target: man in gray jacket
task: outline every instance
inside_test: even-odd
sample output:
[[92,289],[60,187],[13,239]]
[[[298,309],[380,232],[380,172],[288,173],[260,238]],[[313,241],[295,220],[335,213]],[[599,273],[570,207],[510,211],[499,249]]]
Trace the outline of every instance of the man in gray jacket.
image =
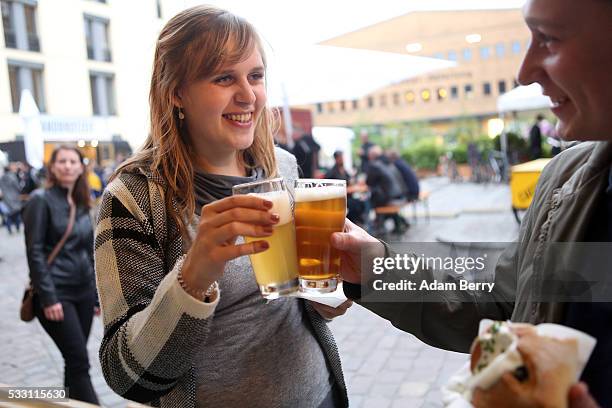
[[[524,8],[525,20],[533,37],[519,73],[519,81],[525,85],[538,82],[552,101],[552,111],[558,118],[557,130],[564,139],[585,141],[559,155],[542,172],[531,207],[521,226],[518,243],[508,248],[499,260],[495,272],[495,291],[485,297],[466,297],[457,302],[441,297],[439,302],[420,302],[416,299],[408,303],[362,302],[363,306],[391,321],[396,327],[414,334],[429,345],[467,353],[482,318],[534,323],[553,322],[571,326],[595,336],[598,343],[582,377],[601,406],[612,406],[612,320],[612,297],[610,293],[610,261],[604,258],[604,262],[563,277],[566,284],[590,284],[591,294],[598,293],[589,303],[582,297],[562,297],[555,278],[569,268],[562,268],[578,259],[586,264],[590,261],[579,244],[565,245],[563,253],[551,251],[551,243],[612,242],[612,86],[608,75],[612,70],[612,0],[528,0]],[[375,239],[348,224],[346,233],[338,233],[332,237],[332,244],[345,253],[343,276],[346,282],[362,283],[359,267],[362,249],[374,245]],[[571,406],[596,406],[582,385],[577,385],[570,395]],[[366,300],[371,287],[344,284],[346,296],[359,300]],[[597,245],[605,251],[606,244],[589,244],[587,252]],[[377,249],[380,255],[390,250],[381,246]],[[551,272],[550,264],[563,267]]]

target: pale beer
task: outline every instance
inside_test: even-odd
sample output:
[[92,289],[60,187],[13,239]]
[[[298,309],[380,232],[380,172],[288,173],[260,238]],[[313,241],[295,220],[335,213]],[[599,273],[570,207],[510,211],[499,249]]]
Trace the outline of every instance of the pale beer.
[[[269,248],[261,253],[249,255],[257,283],[264,298],[273,299],[296,292],[298,288],[298,273],[296,249],[295,229],[290,197],[287,190],[267,191],[271,187],[263,188],[264,192],[258,192],[262,190],[260,185],[256,183],[234,186],[234,194],[247,193],[263,198],[272,202],[273,206],[270,212],[278,214],[280,218],[279,222],[273,227],[273,234],[268,237],[244,237],[247,243],[262,240],[267,241]],[[275,179],[266,183],[274,182],[280,179]],[[281,180],[276,183],[285,185]]]
[[344,225],[346,213],[346,185],[344,180],[297,180],[295,191],[295,218],[297,249],[300,283],[300,290],[310,292],[317,292],[321,293],[330,292],[336,289],[340,265],[340,252],[331,247],[331,234],[342,231]]

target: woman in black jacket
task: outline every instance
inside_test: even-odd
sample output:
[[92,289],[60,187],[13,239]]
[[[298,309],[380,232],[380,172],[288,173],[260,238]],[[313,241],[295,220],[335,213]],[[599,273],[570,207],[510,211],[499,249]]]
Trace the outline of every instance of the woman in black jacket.
[[[98,403],[89,375],[89,363],[86,345],[94,314],[97,310],[93,258],[93,231],[90,216],[89,188],[86,179],[83,157],[77,148],[69,146],[60,146],[53,151],[49,164],[49,187],[35,191],[23,210],[27,255],[31,280],[35,291],[34,306],[36,317],[61,351],[65,364],[64,382],[71,398],[93,403]],[[63,245],[51,263],[47,262],[49,256],[69,228],[71,208],[75,211],[74,222]]]

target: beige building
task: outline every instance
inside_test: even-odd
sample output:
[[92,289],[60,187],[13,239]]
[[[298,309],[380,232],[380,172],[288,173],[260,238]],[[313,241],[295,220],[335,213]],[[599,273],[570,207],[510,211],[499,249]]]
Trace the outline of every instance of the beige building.
[[127,140],[134,148],[142,143],[148,132],[148,91],[155,41],[164,23],[183,4],[172,0],[0,0],[2,19],[0,42],[0,142],[20,141],[24,133],[24,122],[18,113],[22,90],[29,89],[39,109],[44,116],[41,120],[48,154],[54,142],[78,142],[88,156],[97,154],[101,160],[113,160],[118,145],[125,146]]
[[446,59],[458,63],[454,67],[411,78],[378,90],[358,100],[323,103],[312,106],[315,126],[342,126],[384,124],[420,121],[429,121],[439,133],[459,118],[469,116],[480,120],[485,131],[488,119],[496,117],[496,101],[498,96],[516,86],[515,78],[529,41],[529,32],[518,9],[498,10],[432,11],[414,12],[327,40],[320,44],[345,47],[366,49]]

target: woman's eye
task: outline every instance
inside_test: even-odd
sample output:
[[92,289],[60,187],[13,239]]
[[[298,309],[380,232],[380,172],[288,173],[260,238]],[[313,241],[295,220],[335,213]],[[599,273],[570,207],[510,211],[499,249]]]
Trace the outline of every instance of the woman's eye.
[[250,76],[252,81],[258,81],[264,79],[264,73],[262,72],[255,72],[257,73],[252,73]]
[[541,47],[547,47],[554,43],[557,39],[553,37],[542,33],[539,33],[537,37],[537,44]]
[[215,83],[219,83],[221,84],[230,82],[232,78],[228,75],[220,77],[215,80]]

